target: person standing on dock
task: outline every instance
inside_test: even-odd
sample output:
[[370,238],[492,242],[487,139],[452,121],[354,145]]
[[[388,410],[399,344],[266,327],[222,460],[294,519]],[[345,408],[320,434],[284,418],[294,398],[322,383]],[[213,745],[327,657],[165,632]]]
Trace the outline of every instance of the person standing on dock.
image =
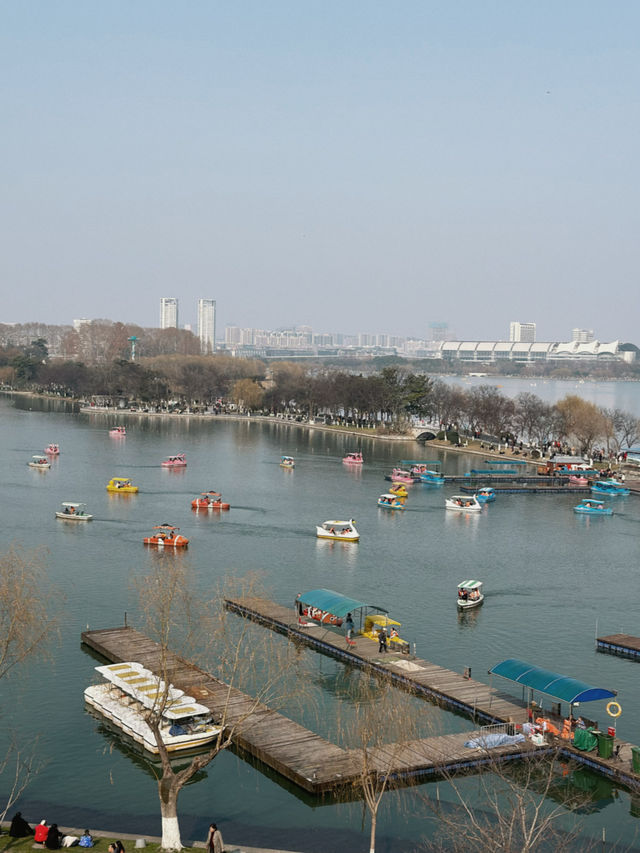
[[354,629],[354,624],[351,613],[348,613],[346,617],[345,623],[346,631],[346,637],[351,640]]
[[378,634],[379,644],[379,653],[387,653],[387,634],[384,626],[381,626],[380,630]]

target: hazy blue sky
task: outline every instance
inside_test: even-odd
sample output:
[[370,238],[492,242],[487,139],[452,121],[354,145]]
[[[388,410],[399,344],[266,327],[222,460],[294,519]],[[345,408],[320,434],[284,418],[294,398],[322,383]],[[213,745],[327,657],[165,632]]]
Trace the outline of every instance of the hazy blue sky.
[[194,322],[197,297],[217,298],[219,323],[266,328],[308,323],[317,331],[366,331],[425,336],[430,321],[447,321],[455,337],[505,338],[510,320],[537,321],[539,340],[568,339],[574,325],[593,329],[601,340],[623,339],[639,343],[637,278],[640,258],[639,3],[418,0],[243,0],[172,2],[133,0],[6,0],[0,7],[0,69],[2,81],[2,321],[65,323],[84,315],[157,326],[160,296],[179,297],[181,322]]

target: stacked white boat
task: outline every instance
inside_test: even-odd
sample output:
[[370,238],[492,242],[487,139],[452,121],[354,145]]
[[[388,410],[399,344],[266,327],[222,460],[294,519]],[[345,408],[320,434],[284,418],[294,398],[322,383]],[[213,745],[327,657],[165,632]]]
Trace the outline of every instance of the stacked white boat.
[[153,733],[146,720],[150,714],[158,713],[160,718],[160,734],[168,752],[191,749],[207,744],[217,737],[221,729],[213,724],[210,709],[199,703],[179,689],[167,684],[136,661],[95,667],[96,671],[106,679],[105,683],[88,687],[83,694],[88,704],[151,753],[158,754],[159,750]]

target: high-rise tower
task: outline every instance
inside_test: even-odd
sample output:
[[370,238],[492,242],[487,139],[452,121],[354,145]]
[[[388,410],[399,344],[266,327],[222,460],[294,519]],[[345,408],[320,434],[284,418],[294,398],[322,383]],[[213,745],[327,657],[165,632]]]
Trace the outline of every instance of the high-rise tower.
[[216,300],[202,298],[198,300],[197,325],[197,332],[200,342],[201,354],[207,354],[215,352],[216,328]]
[[160,328],[162,329],[178,327],[178,299],[173,297],[164,297],[160,299]]

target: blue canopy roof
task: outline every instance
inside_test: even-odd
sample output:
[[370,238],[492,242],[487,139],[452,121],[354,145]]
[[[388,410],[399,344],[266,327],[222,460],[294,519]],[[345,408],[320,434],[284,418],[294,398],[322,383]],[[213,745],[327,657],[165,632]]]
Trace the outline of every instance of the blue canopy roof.
[[585,702],[603,699],[610,699],[616,696],[616,691],[591,686],[579,680],[543,669],[518,659],[507,659],[493,667],[489,672],[526,686],[569,703]]
[[388,613],[388,610],[366,602],[358,601],[331,590],[327,589],[317,589],[301,594],[299,597],[303,603],[327,612],[339,617],[343,617],[356,609],[370,607],[382,613]]

